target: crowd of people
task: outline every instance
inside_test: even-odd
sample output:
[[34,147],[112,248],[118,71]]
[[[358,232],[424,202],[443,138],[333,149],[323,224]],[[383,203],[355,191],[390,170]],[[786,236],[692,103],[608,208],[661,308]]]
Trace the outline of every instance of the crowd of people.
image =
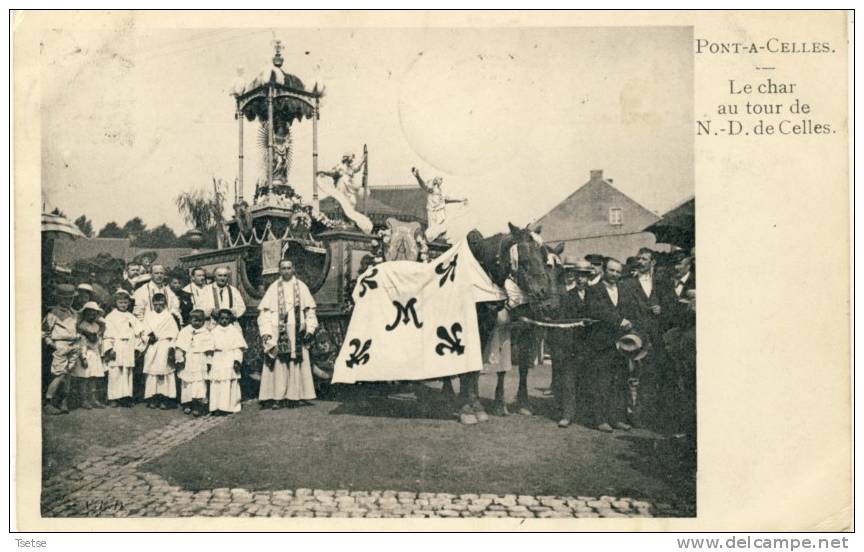
[[549,346],[553,372],[550,393],[555,397],[559,411],[558,427],[566,428],[579,419],[603,432],[626,431],[635,425],[666,429],[679,436],[695,433],[695,315],[696,303],[694,254],[680,249],[664,256],[662,265],[658,265],[658,252],[643,247],[627,263],[595,254],[565,263],[565,291],[558,317],[563,320],[585,320],[585,324],[570,328],[547,329],[546,340]]
[[[50,365],[44,407],[47,414],[69,413],[71,396],[78,408],[131,407],[142,401],[150,408],[169,409],[179,405],[187,415],[198,416],[209,413],[220,415],[241,411],[241,368],[247,344],[237,320],[247,312],[242,293],[230,283],[231,273],[229,267],[219,267],[210,275],[203,267],[192,268],[187,279],[185,272],[168,272],[162,265],[136,261],[127,265],[123,279],[109,301],[97,301],[94,286],[84,281],[76,286],[62,282],[53,289],[53,304],[43,319],[42,335]],[[280,408],[316,398],[307,346],[317,327],[316,306],[307,286],[295,277],[292,261],[280,262],[280,278],[270,286],[258,307],[258,325],[266,361],[261,377],[259,401],[267,408]]]
[[[45,395],[45,412],[52,414],[68,412],[70,395],[79,408],[128,407],[143,401],[149,408],[181,408],[189,415],[239,412],[241,367],[247,346],[237,320],[247,312],[242,293],[232,285],[230,268],[221,266],[212,273],[200,267],[187,271],[168,271],[146,255],[129,262],[113,295],[103,291],[108,279],[96,276],[77,285],[59,284],[54,288],[54,304],[43,320],[43,338],[50,357],[50,374]],[[681,250],[660,254],[645,247],[624,263],[598,254],[564,262],[564,291],[557,320],[585,320],[585,324],[547,329],[543,337],[552,361],[552,380],[548,394],[553,395],[558,409],[558,425],[564,429],[577,421],[606,433],[638,426],[671,429],[673,433],[692,435],[695,431],[695,254]],[[268,288],[258,307],[257,323],[265,359],[257,395],[262,408],[275,409],[303,404],[316,397],[308,348],[318,325],[315,302],[307,286],[295,276],[292,262],[285,260],[279,264],[280,277]]]

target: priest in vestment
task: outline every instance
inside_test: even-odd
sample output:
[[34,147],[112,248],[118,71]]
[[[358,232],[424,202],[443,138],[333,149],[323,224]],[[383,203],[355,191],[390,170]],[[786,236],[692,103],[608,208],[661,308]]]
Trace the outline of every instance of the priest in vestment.
[[317,328],[316,304],[307,286],[295,276],[293,262],[289,260],[282,260],[279,264],[280,278],[270,285],[259,305],[258,325],[266,357],[261,376],[259,398],[262,406],[276,409],[285,406],[285,402],[307,401],[316,398],[308,347]]

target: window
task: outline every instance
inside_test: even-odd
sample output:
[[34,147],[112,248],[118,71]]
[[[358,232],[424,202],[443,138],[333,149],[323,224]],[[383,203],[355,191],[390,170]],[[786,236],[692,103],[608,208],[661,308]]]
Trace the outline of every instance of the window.
[[621,208],[613,207],[609,209],[609,224],[614,225],[623,225],[623,213]]

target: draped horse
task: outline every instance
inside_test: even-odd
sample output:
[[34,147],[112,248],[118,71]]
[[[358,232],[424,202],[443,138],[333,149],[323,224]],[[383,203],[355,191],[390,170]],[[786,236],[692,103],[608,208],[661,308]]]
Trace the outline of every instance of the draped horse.
[[[499,312],[508,308],[511,322],[523,318],[542,320],[552,318],[557,309],[562,285],[560,255],[563,244],[554,249],[544,245],[537,232],[519,228],[509,223],[509,233],[501,233],[485,238],[474,229],[467,236],[468,245],[479,264],[493,282],[507,292],[507,302],[477,303],[478,327],[481,345],[485,351],[494,331]],[[516,404],[522,413],[529,414],[527,383],[528,372],[534,361],[541,334],[535,326],[525,325],[513,332],[512,339],[517,346],[519,380]],[[489,420],[479,397],[479,371],[459,375],[459,417],[461,423],[470,424]],[[505,372],[498,372],[493,413],[503,415],[507,413],[504,392]],[[444,393],[453,393],[451,378],[444,381]]]

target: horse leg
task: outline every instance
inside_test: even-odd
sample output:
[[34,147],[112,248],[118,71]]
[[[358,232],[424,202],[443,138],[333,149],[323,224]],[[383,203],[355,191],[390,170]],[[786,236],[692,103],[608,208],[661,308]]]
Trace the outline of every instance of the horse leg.
[[494,409],[493,414],[501,416],[505,416],[509,415],[506,404],[505,397],[505,384],[506,372],[498,372],[495,393]]
[[442,379],[443,383],[442,390],[442,394],[446,397],[456,398],[456,394],[453,385],[453,377],[446,377]]
[[519,413],[525,415],[533,415],[529,405],[528,391],[527,387],[528,373],[533,362],[536,352],[533,332],[529,328],[520,332],[518,367],[518,374],[519,378],[516,399]]
[[473,399],[472,395],[477,396],[473,394],[474,384],[471,377],[473,373],[467,373],[459,375],[460,388],[459,393],[459,403],[461,403],[461,407],[458,414],[460,423],[467,425],[477,424],[478,420],[472,408]]
[[479,388],[479,383],[480,373],[478,372],[471,373],[472,386],[471,407],[476,417],[479,422],[483,422],[488,421],[489,418],[484,408],[480,399]]

